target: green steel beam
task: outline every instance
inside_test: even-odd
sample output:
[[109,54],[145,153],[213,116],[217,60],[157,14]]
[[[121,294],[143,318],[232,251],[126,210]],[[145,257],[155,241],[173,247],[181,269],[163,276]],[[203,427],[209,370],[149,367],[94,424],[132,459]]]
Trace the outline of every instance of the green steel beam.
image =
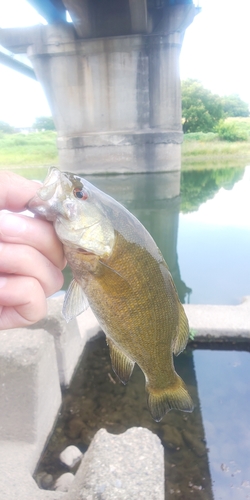
[[5,65],[35,80],[37,80],[35,73],[32,68],[8,55],[4,54],[5,53],[0,52],[0,63]]

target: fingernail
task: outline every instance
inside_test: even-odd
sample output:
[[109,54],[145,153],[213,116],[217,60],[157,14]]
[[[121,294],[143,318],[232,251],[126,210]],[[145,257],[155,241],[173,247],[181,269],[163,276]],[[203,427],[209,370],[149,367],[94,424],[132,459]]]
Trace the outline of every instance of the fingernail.
[[2,235],[9,236],[15,236],[25,231],[27,227],[26,221],[21,217],[19,217],[15,215],[7,213],[2,213],[0,216],[0,232]]
[[0,288],[2,288],[6,285],[7,279],[6,277],[0,277]]

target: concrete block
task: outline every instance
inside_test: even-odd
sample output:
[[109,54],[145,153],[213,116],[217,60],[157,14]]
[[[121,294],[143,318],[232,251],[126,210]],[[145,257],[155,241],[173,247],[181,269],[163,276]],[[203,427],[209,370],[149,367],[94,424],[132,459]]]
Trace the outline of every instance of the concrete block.
[[38,487],[32,476],[45,444],[52,429],[61,403],[61,394],[58,374],[54,341],[49,333],[41,329],[33,331],[29,329],[15,329],[0,332],[0,496],[1,500],[26,500],[30,499],[53,500],[63,497],[55,492],[42,492]]
[[100,326],[90,307],[86,310],[86,311],[77,317],[76,319],[80,334],[84,342],[84,345],[89,340],[97,335],[102,331]]
[[35,332],[25,329],[16,329],[0,332],[0,402],[1,407],[0,414],[0,439],[20,442],[35,443],[41,451],[54,423],[55,418],[61,403],[61,396],[56,363],[56,357],[53,340],[47,332],[40,329]]
[[124,433],[119,435],[113,435],[102,429],[98,431],[84,457],[76,475],[75,479],[64,498],[66,500],[97,500],[101,498],[104,500],[164,500],[164,451],[159,438],[146,428],[131,428]]
[[1,500],[56,500],[63,498],[63,494],[64,493],[40,490],[32,476],[33,469],[35,464],[34,457],[35,446],[20,442],[10,442],[2,441],[0,445],[0,496]]
[[55,345],[58,369],[60,384],[63,386],[68,386],[87,340],[97,333],[100,329],[97,322],[94,317],[93,313],[89,309],[77,318],[72,320],[67,324],[61,313],[63,305],[64,294],[48,299],[48,311],[45,318],[30,327],[32,329],[38,329],[43,328],[53,336]]
[[223,342],[227,341],[232,342],[237,340],[237,342],[244,341],[250,342],[250,295],[244,298],[242,303],[238,305],[199,305],[185,304],[184,307],[190,324],[190,328],[194,330],[195,335],[194,342],[207,342],[212,341]]
[[57,142],[60,165],[62,170],[68,170],[81,173],[85,175],[110,173],[111,174],[154,172],[165,172],[180,171],[181,159],[181,144],[171,144],[167,143],[161,144],[150,143],[142,144],[113,145],[103,146],[64,148],[64,141],[59,137]]

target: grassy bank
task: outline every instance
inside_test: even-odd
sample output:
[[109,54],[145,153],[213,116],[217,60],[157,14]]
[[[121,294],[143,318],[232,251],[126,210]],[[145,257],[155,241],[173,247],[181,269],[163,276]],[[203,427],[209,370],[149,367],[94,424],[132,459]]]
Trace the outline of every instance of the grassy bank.
[[36,166],[56,164],[58,163],[58,157],[56,145],[56,132],[52,131],[43,132],[24,134],[20,133],[14,134],[8,134],[0,133],[0,167],[9,166]]
[[185,134],[182,149],[182,170],[211,168],[218,167],[220,168],[232,166],[242,166],[250,163],[250,141],[242,142],[236,142],[220,141],[217,134],[208,134],[201,134],[204,136],[214,136],[210,141],[205,137],[188,137],[191,136],[195,136],[198,134]]
[[245,132],[248,137],[248,141],[229,142],[231,141],[220,140],[218,133],[201,133],[203,132],[185,134],[182,149],[182,170],[212,168],[220,168],[232,166],[243,166],[250,163],[250,118],[228,118],[226,123],[232,123],[236,126],[238,130]]
[[[220,168],[234,166],[244,166],[250,163],[250,118],[227,119],[232,121],[249,134],[248,141],[236,142],[221,141],[217,133],[192,133],[184,135],[184,141],[182,147],[182,170],[200,169],[209,168]],[[22,175],[25,170],[25,176],[39,179],[43,179],[49,165],[58,165],[58,157],[56,145],[56,132],[52,131],[26,134],[6,134],[0,133],[0,169],[10,169]]]

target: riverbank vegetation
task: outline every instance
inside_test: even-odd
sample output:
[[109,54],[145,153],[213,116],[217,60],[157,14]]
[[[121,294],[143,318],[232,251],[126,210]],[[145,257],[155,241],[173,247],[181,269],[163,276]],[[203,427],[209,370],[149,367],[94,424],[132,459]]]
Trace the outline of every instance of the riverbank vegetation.
[[58,165],[58,154],[56,144],[56,131],[41,131],[43,132],[19,133],[6,134],[0,132],[0,169],[10,169],[29,178],[36,178],[39,180],[44,178],[44,174],[47,170],[48,166],[54,165]]
[[[249,105],[238,96],[235,94],[227,96],[220,96],[211,92],[210,90],[205,88],[199,80],[191,79],[183,80],[181,86],[182,94],[182,121],[184,133],[203,132],[218,132],[220,135],[220,130],[226,118],[231,117],[237,117],[245,118],[249,117]],[[237,140],[237,134],[234,138],[232,133],[230,138],[225,140]],[[225,129],[229,128],[234,129],[235,126],[226,124]],[[241,137],[239,140],[247,140]]]
[[[188,133],[184,134],[184,138],[182,148],[182,169],[185,170],[211,168],[217,168],[243,166],[250,163],[250,117],[246,118],[227,118],[224,123],[224,129],[222,128],[216,132],[202,132]],[[245,140],[232,140],[230,134],[239,137],[243,137]],[[227,138],[223,138],[222,131],[228,134]]]
[[182,150],[182,166],[183,170],[192,168],[199,169],[199,164],[203,169],[208,164],[210,169],[213,163],[218,167],[236,166],[248,163],[250,160],[250,126],[249,107],[247,103],[241,100],[238,95],[224,96],[222,97],[213,93],[204,87],[198,80],[189,79],[182,82],[182,116],[184,136],[184,140]]
[[[247,140],[241,141],[220,140],[218,132],[210,132],[206,133],[202,132],[188,133],[184,134],[184,139],[182,147],[182,171],[194,169],[198,170],[206,168],[216,168],[244,166],[250,163],[250,118],[227,118],[226,123],[235,125],[237,130],[247,135]],[[10,169],[21,174],[25,171],[25,176],[33,176],[35,171],[37,179],[43,179],[44,173],[50,165],[58,165],[58,155],[56,145],[56,131],[44,131],[42,132],[33,132],[28,134],[18,133],[12,134],[4,133],[0,133],[0,169]]]

